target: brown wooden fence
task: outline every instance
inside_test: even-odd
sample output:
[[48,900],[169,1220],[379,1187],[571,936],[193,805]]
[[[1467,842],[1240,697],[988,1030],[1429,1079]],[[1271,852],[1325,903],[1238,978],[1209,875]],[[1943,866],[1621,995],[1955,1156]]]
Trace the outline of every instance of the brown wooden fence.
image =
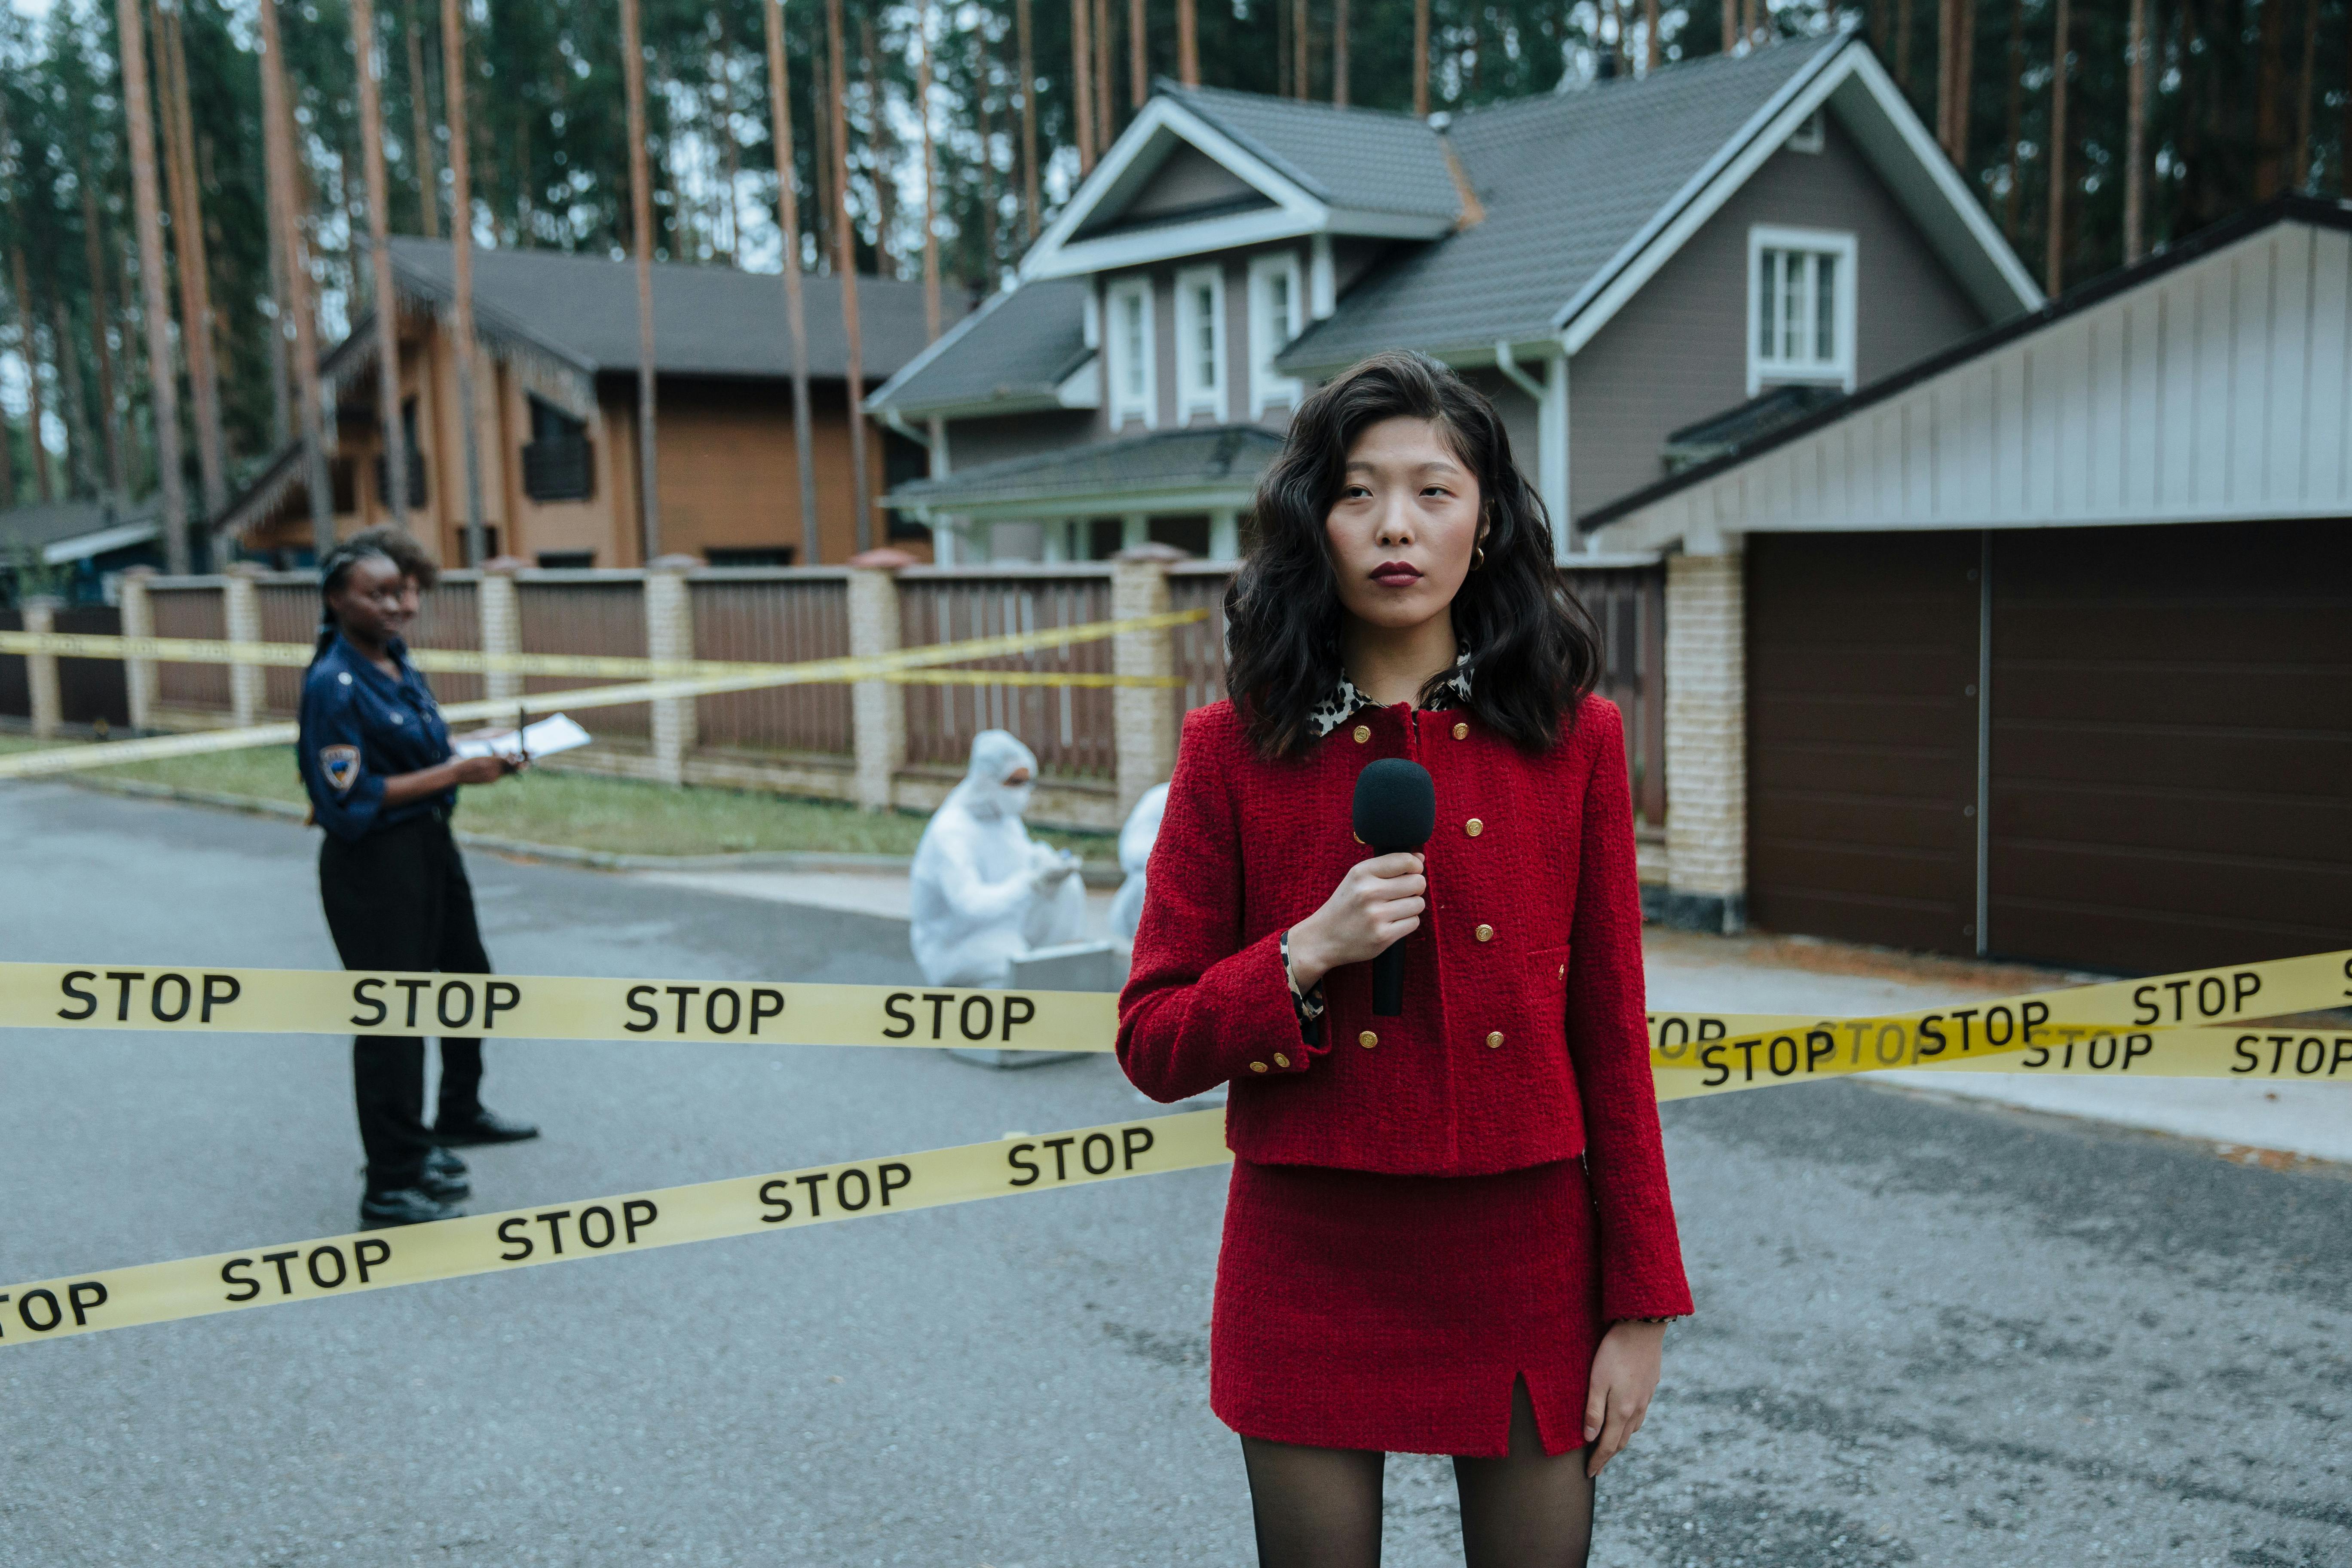
[[[1108,779],[1116,768],[1109,689],[910,685],[907,686],[908,763],[962,769],[974,734],[996,727],[1013,732],[1037,754],[1041,772],[1067,777]],[[919,646],[1085,624],[1110,617],[1111,586],[1108,565],[1077,565],[1047,569],[910,569],[899,574],[903,644]],[[966,668],[1064,672],[1110,672],[1111,643],[1106,638],[978,662]]]
[[[688,584],[697,658],[715,660],[794,663],[845,657],[850,652],[846,571],[772,571],[742,569],[698,574]],[[702,745],[734,750],[848,755],[852,751],[852,688],[835,684],[786,687],[699,699],[697,707],[697,732]]]

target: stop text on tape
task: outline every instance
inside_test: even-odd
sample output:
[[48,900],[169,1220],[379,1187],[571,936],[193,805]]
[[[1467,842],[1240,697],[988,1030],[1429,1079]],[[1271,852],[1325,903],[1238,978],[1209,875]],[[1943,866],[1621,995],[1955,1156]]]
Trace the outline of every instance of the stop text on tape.
[[0,1349],[98,1331],[518,1268],[625,1256],[676,1245],[882,1216],[990,1198],[1014,1196],[1227,1163],[1222,1111],[1199,1111],[800,1169],[226,1252],[201,1258],[58,1277],[0,1289]]

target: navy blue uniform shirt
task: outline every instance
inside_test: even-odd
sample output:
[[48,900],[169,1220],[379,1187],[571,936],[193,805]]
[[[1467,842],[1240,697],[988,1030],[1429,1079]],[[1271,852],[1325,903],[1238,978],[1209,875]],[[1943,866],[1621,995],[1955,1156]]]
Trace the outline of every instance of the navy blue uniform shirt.
[[404,644],[395,637],[386,647],[402,672],[395,680],[339,635],[307,673],[300,704],[297,762],[318,822],[337,837],[355,843],[372,832],[433,813],[446,815],[457,798],[455,788],[392,808],[383,805],[386,778],[434,766],[452,756],[447,727],[423,676],[408,663]]

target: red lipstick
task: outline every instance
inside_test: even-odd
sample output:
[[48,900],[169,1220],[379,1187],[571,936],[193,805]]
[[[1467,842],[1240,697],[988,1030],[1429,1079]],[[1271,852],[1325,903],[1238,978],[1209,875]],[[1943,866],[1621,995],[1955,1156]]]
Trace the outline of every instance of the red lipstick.
[[1424,574],[1409,563],[1397,561],[1381,563],[1370,574],[1372,580],[1387,586],[1409,586],[1420,580]]

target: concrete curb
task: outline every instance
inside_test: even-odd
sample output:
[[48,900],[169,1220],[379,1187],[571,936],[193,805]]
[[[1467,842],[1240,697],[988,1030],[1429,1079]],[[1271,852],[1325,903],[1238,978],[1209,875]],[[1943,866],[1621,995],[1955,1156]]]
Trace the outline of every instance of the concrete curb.
[[[876,874],[908,873],[912,857],[875,853],[774,850],[677,856],[631,854],[538,843],[458,829],[453,835],[462,846],[515,858],[613,870],[661,870],[665,871],[756,869]],[[137,781],[67,775],[61,782],[99,793],[194,805],[298,822],[307,819],[308,808],[291,803]],[[1125,880],[1118,866],[1090,860],[1082,865],[1081,876],[1087,888],[1116,889]]]

